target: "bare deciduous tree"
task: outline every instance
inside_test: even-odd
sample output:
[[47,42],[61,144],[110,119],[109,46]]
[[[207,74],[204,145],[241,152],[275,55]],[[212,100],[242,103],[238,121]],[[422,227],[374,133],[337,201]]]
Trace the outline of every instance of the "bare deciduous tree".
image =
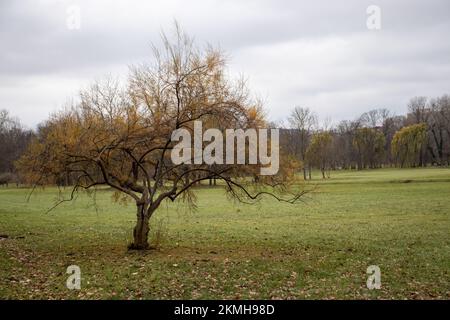
[[0,173],[3,178],[1,179],[5,184],[13,182],[18,182],[15,173],[14,163],[22,154],[26,148],[33,134],[30,130],[25,130],[18,120],[10,116],[9,112],[5,110],[0,110]]
[[[299,157],[303,164],[303,176],[305,181],[307,179],[306,164],[306,154],[311,137],[312,133],[317,127],[317,115],[308,108],[296,107],[292,111],[290,115],[289,120],[290,126],[297,132],[295,132],[298,136],[294,143],[296,144],[298,152]],[[311,169],[309,166],[309,177],[311,180]]]
[[290,192],[288,184],[294,180],[293,170],[289,170],[290,162],[284,164],[278,175],[270,176],[258,176],[259,165],[206,164],[173,164],[170,154],[175,144],[171,137],[174,130],[183,128],[193,132],[195,120],[202,120],[205,130],[209,126],[237,129],[259,128],[265,124],[259,104],[250,98],[245,82],[241,80],[232,81],[226,76],[225,61],[221,52],[211,47],[201,51],[178,27],[174,43],[163,35],[163,50],[155,50],[155,63],[132,68],[127,86],[123,87],[116,81],[110,79],[104,82],[95,84],[89,89],[82,92],[80,102],[70,109],[57,114],[51,118],[18,164],[21,171],[32,182],[40,184],[53,183],[62,176],[71,175],[74,180],[72,195],[79,189],[89,189],[104,185],[116,189],[116,198],[129,197],[136,203],[137,217],[130,249],[148,249],[149,220],[163,201],[181,199],[193,205],[195,198],[192,187],[204,180],[219,179],[230,196],[241,201],[252,203],[264,195],[268,195],[279,201],[293,203],[300,199],[304,191]]

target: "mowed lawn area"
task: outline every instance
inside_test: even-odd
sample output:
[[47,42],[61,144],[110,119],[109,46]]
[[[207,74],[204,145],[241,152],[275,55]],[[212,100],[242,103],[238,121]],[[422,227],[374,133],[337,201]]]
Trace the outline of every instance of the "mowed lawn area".
[[[450,299],[450,169],[427,168],[423,169],[392,169],[332,172],[330,180],[324,182],[317,176],[308,187],[317,184],[313,192],[297,205],[282,204],[270,199],[252,206],[229,202],[220,187],[211,188],[206,186],[197,188],[198,207],[196,212],[185,212],[182,203],[164,204],[152,219],[152,241],[159,249],[143,252],[127,251],[135,221],[135,209],[132,203],[126,206],[112,202],[111,190],[97,191],[95,200],[81,193],[75,201],[61,205],[49,213],[45,211],[54,204],[57,193],[55,188],[35,191],[28,203],[26,199],[29,189],[0,187],[0,298],[63,299],[212,299],[216,298],[235,299]],[[79,265],[82,273],[81,290],[67,290],[66,284],[68,265]],[[381,267],[381,290],[368,290],[366,268],[372,264]]]

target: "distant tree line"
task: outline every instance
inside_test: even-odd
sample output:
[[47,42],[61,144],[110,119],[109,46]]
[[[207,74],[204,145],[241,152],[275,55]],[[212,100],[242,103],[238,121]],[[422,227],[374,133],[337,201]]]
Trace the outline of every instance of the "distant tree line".
[[281,130],[281,145],[286,151],[302,161],[304,179],[311,179],[311,168],[321,169],[323,178],[329,177],[330,170],[343,169],[354,169],[358,170],[397,166],[401,167],[448,166],[450,162],[450,95],[444,95],[436,98],[416,97],[412,98],[408,104],[408,114],[399,116],[392,114],[388,109],[375,109],[363,114],[355,120],[344,120],[333,126],[327,124],[319,126],[317,116],[310,108],[295,107],[288,119],[288,125]]
[[[354,120],[344,120],[332,126],[328,123],[320,125],[316,114],[309,108],[295,107],[288,118],[287,125],[282,125],[280,133],[280,145],[283,153],[292,156],[302,163],[302,175],[305,180],[310,179],[312,169],[320,170],[323,178],[329,178],[331,170],[348,169],[358,170],[391,167],[450,166],[450,95],[444,95],[436,98],[414,97],[409,102],[407,115],[395,115],[387,109],[377,109],[366,112]],[[32,138],[42,136],[47,129],[44,122],[35,130],[30,130],[23,127],[18,119],[14,118],[5,110],[0,110],[0,186],[20,182],[14,164],[23,154]],[[68,186],[72,179],[69,175],[57,183]]]
[[15,168],[14,163],[25,151],[33,135],[33,131],[24,129],[18,119],[11,117],[7,110],[0,110],[0,185],[7,185],[11,183],[19,183]]

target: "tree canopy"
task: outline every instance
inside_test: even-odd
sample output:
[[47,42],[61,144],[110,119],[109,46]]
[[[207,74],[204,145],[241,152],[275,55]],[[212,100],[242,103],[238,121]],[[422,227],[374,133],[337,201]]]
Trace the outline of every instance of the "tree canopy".
[[135,201],[137,208],[137,223],[133,231],[134,239],[129,248],[138,249],[148,248],[149,219],[164,200],[174,201],[179,198],[192,205],[196,203],[192,187],[201,181],[212,178],[222,180],[228,195],[240,201],[255,202],[263,195],[269,195],[280,201],[296,202],[304,192],[290,192],[287,182],[292,182],[293,170],[288,169],[296,162],[287,161],[277,175],[260,177],[258,172],[261,165],[239,164],[218,164],[208,165],[203,163],[175,164],[171,161],[170,154],[176,144],[172,139],[172,132],[182,128],[193,133],[195,121],[201,120],[205,131],[208,127],[221,129],[230,128],[244,129],[261,128],[266,125],[261,104],[251,97],[245,82],[241,79],[230,80],[226,72],[226,62],[221,51],[209,46],[204,49],[195,46],[192,40],[177,28],[174,42],[163,36],[163,49],[154,49],[154,59],[152,63],[132,67],[126,85],[110,78],[94,84],[90,88],[81,92],[80,101],[69,108],[53,115],[41,129],[17,165],[23,177],[33,184],[45,185],[69,180],[68,184],[74,185],[71,199],[78,189],[90,189],[105,185],[116,190],[116,199],[128,198]]
[[394,136],[392,142],[392,151],[397,160],[402,167],[406,165],[415,166],[419,164],[419,160],[418,158],[423,145],[426,139],[427,127],[425,123],[420,123],[405,127],[398,131]]

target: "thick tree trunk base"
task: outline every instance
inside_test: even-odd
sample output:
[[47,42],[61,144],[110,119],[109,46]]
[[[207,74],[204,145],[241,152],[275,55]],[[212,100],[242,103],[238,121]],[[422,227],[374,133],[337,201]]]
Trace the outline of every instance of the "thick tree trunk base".
[[133,241],[128,247],[129,250],[146,250],[151,248],[148,242],[149,224],[149,216],[147,215],[143,206],[137,206],[137,221],[133,231]]
[[147,243],[141,244],[131,243],[128,246],[128,250],[147,250],[154,249]]

